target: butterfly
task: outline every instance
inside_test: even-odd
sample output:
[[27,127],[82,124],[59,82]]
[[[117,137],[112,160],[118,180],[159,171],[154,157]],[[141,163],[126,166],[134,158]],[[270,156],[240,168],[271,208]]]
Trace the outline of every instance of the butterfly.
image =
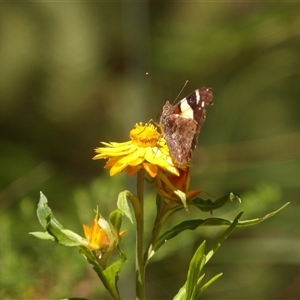
[[206,105],[213,105],[213,92],[211,88],[202,87],[202,88],[196,90],[173,106],[168,100],[163,107],[163,109],[160,120],[160,127],[169,149],[173,161],[176,166],[181,167],[188,163],[191,159],[192,153],[196,148],[198,140],[198,136],[205,120],[206,116]]

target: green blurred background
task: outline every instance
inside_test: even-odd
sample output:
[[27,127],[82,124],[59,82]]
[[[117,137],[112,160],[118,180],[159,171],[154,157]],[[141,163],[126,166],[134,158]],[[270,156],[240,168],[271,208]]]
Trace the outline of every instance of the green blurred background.
[[[300,299],[300,232],[299,228],[300,160],[300,4],[289,2],[276,3],[240,2],[109,2],[41,2],[0,3],[0,151],[1,155],[0,174],[0,299],[46,299],[74,296],[98,299],[110,299],[101,284],[76,249],[68,249],[52,243],[35,239],[27,232],[41,230],[35,214],[40,190],[46,195],[57,218],[66,227],[83,235],[82,223],[91,223],[94,208],[98,205],[104,217],[116,207],[116,197],[122,189],[134,190],[136,181],[121,174],[112,178],[103,169],[104,162],[91,160],[100,141],[126,141],[130,130],[136,122],[156,119],[167,99],[173,101],[187,78],[189,83],[180,97],[184,97],[198,87],[206,86],[214,88],[214,106],[208,108],[208,116],[199,138],[199,145],[193,156],[193,187],[201,188],[213,197],[221,196],[231,191],[240,193],[243,204],[233,203],[214,213],[216,217],[234,218],[239,211],[245,211],[243,219],[260,217],[291,200],[290,205],[277,216],[253,228],[237,229],[208,265],[206,272],[210,278],[218,272],[225,274],[203,295],[203,299]],[[149,266],[147,274],[147,299],[171,299],[183,283],[192,253],[205,237],[210,246],[217,236],[215,229],[187,233],[163,247]],[[134,270],[131,263],[127,263],[121,275],[120,288],[123,299],[134,299]],[[133,260],[131,248],[134,236],[134,227],[128,222],[124,223],[128,233],[122,244],[128,256]],[[152,194],[147,202],[148,211],[154,213],[154,202]],[[192,211],[192,218],[205,218],[211,215]],[[145,76],[146,71],[150,73],[160,92]],[[176,223],[189,217],[184,213],[172,221]],[[153,220],[149,217],[145,222],[149,231]]]

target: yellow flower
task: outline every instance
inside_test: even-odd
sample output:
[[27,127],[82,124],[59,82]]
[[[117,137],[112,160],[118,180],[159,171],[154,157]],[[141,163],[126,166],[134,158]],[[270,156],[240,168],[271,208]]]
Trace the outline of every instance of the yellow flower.
[[102,253],[113,250],[116,246],[119,240],[125,235],[126,231],[119,232],[119,238],[115,232],[115,231],[107,221],[100,216],[99,218],[97,213],[90,228],[88,225],[83,224],[83,227],[86,239],[88,240],[88,248],[93,251],[99,251]]
[[130,132],[130,136],[131,140],[123,143],[112,142],[108,143],[103,142],[101,143],[107,147],[96,148],[97,155],[93,157],[94,160],[101,159],[108,159],[108,160],[104,168],[110,169],[110,175],[112,176],[126,170],[129,175],[132,175],[136,173],[143,167],[149,175],[153,178],[157,175],[159,168],[170,173],[179,176],[179,171],[174,165],[168,148],[164,139],[161,135],[153,124],[145,124],[139,123]]
[[99,225],[97,219],[94,219],[91,228],[87,225],[83,224],[84,231],[86,238],[88,241],[88,247],[92,250],[107,250],[109,246],[109,243],[108,238],[105,232]]
[[190,179],[190,168],[187,167],[186,169],[179,169],[180,175],[175,177],[172,173],[168,177],[160,171],[156,179],[157,187],[159,194],[168,199],[173,200],[177,202],[182,202],[182,197],[178,196],[181,194],[184,194],[185,201],[191,200],[198,195],[202,191],[198,189],[189,191]]

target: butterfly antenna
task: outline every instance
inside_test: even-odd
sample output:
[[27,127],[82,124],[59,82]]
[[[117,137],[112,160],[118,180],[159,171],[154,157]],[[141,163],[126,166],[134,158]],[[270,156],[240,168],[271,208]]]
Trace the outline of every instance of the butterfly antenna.
[[154,81],[148,72],[146,72],[146,75],[151,82],[152,84],[156,89],[164,100],[167,101],[167,100],[164,95],[160,88],[158,86]]
[[179,97],[180,95],[181,94],[188,83],[188,80],[186,80],[184,84],[179,93],[175,99],[173,103],[175,103]]

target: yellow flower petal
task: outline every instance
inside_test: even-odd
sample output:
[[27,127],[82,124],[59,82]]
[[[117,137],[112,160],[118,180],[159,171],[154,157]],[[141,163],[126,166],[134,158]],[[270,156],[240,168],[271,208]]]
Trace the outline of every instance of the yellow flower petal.
[[138,147],[138,153],[140,157],[145,157],[145,154],[148,149],[152,149],[149,147],[145,148],[141,147]]
[[126,231],[119,232],[117,235],[115,228],[113,228],[112,224],[106,221],[97,211],[95,217],[91,226],[86,226],[88,225],[83,224],[84,233],[87,241],[87,246],[90,250],[100,252],[99,258],[101,258],[103,253],[114,250],[118,243],[125,235]]
[[137,173],[142,167],[141,165],[131,166],[130,165],[126,167],[126,169],[127,173],[131,176]]
[[147,173],[153,178],[157,175],[158,169],[156,165],[147,163],[143,163],[143,166]]
[[156,147],[152,147],[154,148],[146,148],[144,151],[144,156],[147,161],[151,163],[152,163],[156,162],[160,160],[160,155],[159,157],[158,148]]
[[117,163],[118,163],[121,158],[122,160],[122,156],[120,157],[113,157],[109,159],[104,167],[106,169],[108,169],[112,167]]
[[128,142],[117,143],[119,142],[110,142],[110,145],[113,147],[117,147],[124,146],[128,145],[129,146],[133,143],[130,141],[126,141]]
[[158,172],[158,175],[156,177],[157,188],[159,193],[164,197],[170,199],[180,202],[184,197],[184,201],[188,201],[191,200],[199,194],[202,190],[194,190],[188,191],[189,187],[190,179],[190,169],[188,168],[185,170],[180,169],[180,176],[174,176],[172,173],[168,176],[161,172]]
[[102,153],[103,154],[112,156],[125,155],[129,153],[131,153],[135,151],[135,147],[129,147],[126,145],[127,146],[123,146],[115,148],[109,147],[111,148],[103,148],[105,147],[96,148],[96,152]]
[[131,141],[123,142],[125,143],[109,142],[110,143],[102,142],[105,147],[96,148],[96,154],[93,159],[109,159],[105,166],[106,169],[110,169],[110,175],[112,176],[121,172],[125,169],[127,170],[128,174],[133,174],[143,167],[151,177],[155,177],[157,173],[158,167],[175,175],[179,175],[179,171],[174,165],[167,146],[161,135],[153,124],[145,124],[139,123],[130,132]]
[[110,170],[110,176],[113,176],[123,171],[127,166],[127,164],[125,163],[121,164],[117,163],[113,165]]
[[88,247],[92,250],[97,250],[101,249],[104,250],[108,248],[109,246],[109,241],[107,236],[103,229],[98,225],[97,220],[98,219],[94,219],[94,220],[91,227],[88,226],[84,224],[83,226],[85,235],[89,243],[88,242]]
[[120,158],[119,162],[122,163],[126,162],[128,163],[136,160],[140,157],[139,155],[139,151],[135,151],[131,153],[128,153],[130,154],[124,156],[121,158]]
[[131,166],[135,166],[141,164],[144,160],[144,158],[140,157],[135,160],[130,161],[129,165]]

